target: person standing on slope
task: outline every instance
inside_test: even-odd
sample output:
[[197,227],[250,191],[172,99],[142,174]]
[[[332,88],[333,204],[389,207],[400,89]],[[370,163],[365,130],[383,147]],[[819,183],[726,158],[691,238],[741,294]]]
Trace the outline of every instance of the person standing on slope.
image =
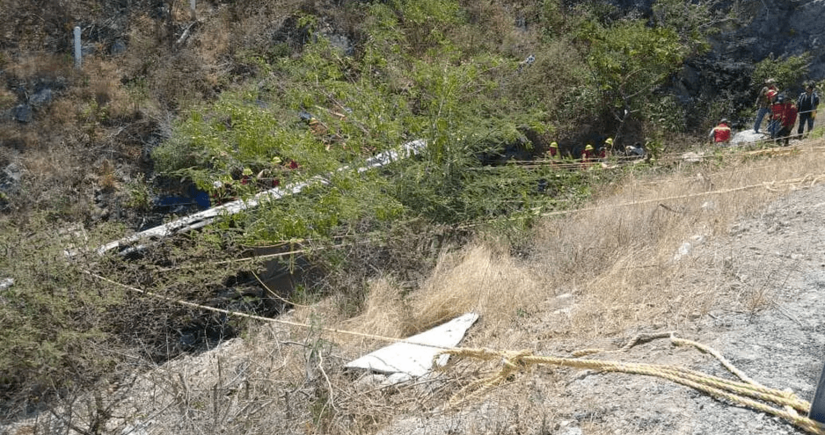
[[816,114],[816,110],[819,103],[819,99],[818,94],[814,91],[814,82],[809,82],[806,86],[806,90],[798,98],[797,103],[799,114],[799,126],[797,132],[798,136],[802,137],[806,125],[807,123],[808,134],[813,128],[814,121]]
[[756,119],[754,126],[754,132],[758,133],[765,115],[770,112],[770,107],[778,93],[778,89],[775,85],[775,80],[771,78],[764,81],[766,82],[760,91],[756,101],[756,105],[758,109]]
[[768,130],[770,133],[771,139],[775,139],[779,130],[781,129],[781,122],[782,118],[785,108],[785,99],[784,95],[780,94],[775,98],[773,103],[771,106],[771,115],[769,123]]
[[712,129],[709,136],[712,141],[717,145],[726,145],[730,142],[731,136],[731,130],[727,119],[723,118],[717,126]]
[[778,146],[784,138],[784,146],[788,146],[790,136],[792,133],[797,117],[797,107],[788,99],[784,104],[781,121],[781,126],[776,135],[776,142]]

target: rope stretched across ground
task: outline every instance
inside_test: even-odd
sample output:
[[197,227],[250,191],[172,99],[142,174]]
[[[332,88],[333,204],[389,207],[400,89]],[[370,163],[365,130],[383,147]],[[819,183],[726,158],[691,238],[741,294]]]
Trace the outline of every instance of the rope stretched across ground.
[[[811,403],[800,399],[792,392],[768,388],[754,381],[727,361],[718,351],[697,342],[677,337],[674,332],[639,334],[617,351],[606,351],[598,349],[587,349],[575,352],[573,357],[536,356],[529,350],[517,351],[498,351],[481,348],[448,348],[420,343],[414,344],[442,349],[441,355],[450,355],[487,361],[500,360],[502,364],[501,370],[491,377],[478,380],[465,387],[451,399],[449,406],[455,406],[483,395],[515,373],[532,365],[552,365],[608,372],[617,372],[659,377],[706,393],[783,419],[812,434],[825,435],[825,425],[798,413],[808,414]],[[576,355],[580,356],[604,353],[624,352],[642,341],[670,337],[672,345],[692,346],[715,357],[732,373],[740,378],[741,382],[718,377],[676,366],[587,359],[579,359]],[[221,309],[172,298],[123,284],[87,271],[88,275],[97,279],[144,295],[191,307],[240,317],[298,327],[323,330],[327,332],[356,336],[394,343],[405,342],[408,340],[337,329],[326,328]],[[769,402],[780,407],[770,406]]]
[[[578,357],[606,351],[590,349],[576,352],[572,358],[541,356],[533,355],[531,351],[510,352],[485,349],[453,348],[448,349],[438,346],[432,346],[443,350],[443,354],[487,360],[501,360],[503,365],[499,373],[489,378],[476,381],[467,386],[450,401],[455,405],[482,395],[521,369],[531,365],[544,364],[596,370],[606,372],[618,372],[660,377],[730,401],[783,419],[811,433],[825,435],[825,426],[798,413],[807,413],[811,407],[809,403],[796,397],[793,393],[764,387],[751,379],[728,362],[716,351],[699,343],[679,338],[670,332],[638,336],[619,351],[627,350],[641,341],[669,337],[674,345],[688,345],[713,355],[732,373],[740,378],[741,382],[717,377],[675,366],[583,359]],[[825,177],[825,173],[797,178],[726,189],[638,201],[620,204],[546,213],[542,215],[563,214],[649,203],[672,199],[683,199],[700,196],[731,193],[743,190],[759,188],[774,190],[779,187],[799,188],[812,186]],[[304,328],[314,328],[309,325],[231,311],[175,299],[123,284],[87,271],[88,275],[105,282],[152,297],[195,308],[246,318]],[[406,340],[328,328],[316,328],[332,333],[352,335],[389,342],[406,342]],[[780,407],[770,406],[770,402]]]
[[715,350],[698,342],[679,338],[672,332],[648,335],[643,334],[636,337],[621,349],[612,352],[626,351],[641,341],[647,341],[651,339],[669,337],[672,344],[679,346],[692,346],[715,357],[732,373],[739,377],[741,381],[730,380],[676,366],[590,359],[580,359],[576,356],[605,352],[597,349],[588,349],[574,353],[572,357],[535,356],[530,350],[514,351],[498,351],[481,348],[469,348],[445,350],[435,357],[449,355],[486,361],[501,360],[501,369],[490,377],[477,380],[466,386],[450,400],[449,406],[453,407],[482,396],[517,372],[534,365],[551,365],[607,372],[616,372],[659,377],[703,392],[710,395],[778,417],[812,434],[825,434],[825,425],[805,416],[810,410],[810,403],[800,399],[792,392],[769,388],[759,384],[737,369]]

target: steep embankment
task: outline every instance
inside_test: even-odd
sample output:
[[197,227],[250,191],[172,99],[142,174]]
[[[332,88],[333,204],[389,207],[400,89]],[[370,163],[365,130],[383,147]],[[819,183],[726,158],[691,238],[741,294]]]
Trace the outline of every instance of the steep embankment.
[[[431,378],[387,386],[382,378],[343,372],[342,364],[384,343],[318,329],[325,326],[387,336],[404,336],[414,328],[473,309],[482,316],[462,345],[500,350],[528,349],[536,354],[567,356],[573,351],[590,347],[616,351],[638,333],[671,331],[714,348],[754,381],[776,389],[789,388],[803,400],[810,400],[821,365],[825,336],[822,331],[823,245],[825,233],[819,228],[825,199],[820,161],[825,144],[817,140],[763,159],[752,153],[746,160],[720,170],[713,164],[684,164],[674,176],[631,178],[605,192],[585,211],[549,218],[535,231],[532,243],[516,255],[483,243],[462,252],[444,255],[424,286],[402,299],[392,278],[373,281],[363,312],[353,319],[342,319],[334,298],[309,306],[298,306],[285,320],[314,325],[311,329],[276,323],[255,325],[248,336],[196,357],[181,358],[115,387],[100,401],[81,395],[73,404],[112,406],[112,416],[106,424],[114,430],[138,428],[149,433],[245,432],[312,433],[507,434],[660,433],[717,435],[803,433],[788,422],[652,377],[540,366],[518,370],[500,384],[453,409],[445,405],[472,380],[485,378],[500,368],[499,359],[483,364],[464,357]],[[727,378],[733,377],[711,356],[661,339],[638,344],[627,351],[596,354],[588,358],[673,365]],[[37,425],[62,428],[59,417],[43,416]],[[73,417],[79,426],[88,423],[82,415]]]

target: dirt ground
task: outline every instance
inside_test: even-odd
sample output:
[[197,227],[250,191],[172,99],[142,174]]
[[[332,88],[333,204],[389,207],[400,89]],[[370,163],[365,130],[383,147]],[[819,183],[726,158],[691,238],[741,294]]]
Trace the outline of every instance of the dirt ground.
[[[680,335],[715,348],[738,368],[766,387],[793,390],[800,398],[811,401],[825,358],[825,312],[820,304],[825,303],[825,230],[821,225],[825,204],[825,185],[793,192],[766,206],[757,216],[732,225],[727,236],[698,245],[678,260],[692,262],[691,273],[672,285],[685,288],[709,286],[717,291],[715,305],[706,313],[696,313],[679,328]],[[480,402],[455,413],[434,413],[431,417],[402,419],[381,432],[386,435],[400,433],[423,435],[470,433],[513,434],[784,434],[804,432],[779,419],[722,401],[688,388],[658,378],[567,369],[542,368],[515,380]],[[691,348],[673,347],[666,338],[638,345],[626,353],[605,355],[606,359],[662,364],[676,364],[718,376],[733,378],[716,359]],[[538,354],[563,355],[572,350],[564,344],[538,341]],[[618,349],[623,343],[617,339],[598,344],[606,349]],[[574,300],[555,314],[562,315],[576,309]],[[627,331],[627,341],[637,332],[655,332],[651,331]],[[511,404],[524,404],[527,397],[528,410]],[[669,325],[661,325],[656,331],[669,330]]]

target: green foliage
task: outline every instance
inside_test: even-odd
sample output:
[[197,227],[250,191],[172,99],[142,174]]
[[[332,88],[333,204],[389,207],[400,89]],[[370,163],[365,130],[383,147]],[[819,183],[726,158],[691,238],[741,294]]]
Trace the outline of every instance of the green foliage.
[[688,52],[686,47],[680,43],[677,33],[669,28],[659,27],[650,27],[639,21],[621,21],[610,27],[605,27],[594,21],[589,21],[579,32],[579,37],[589,43],[588,63],[593,71],[596,84],[604,96],[604,103],[615,109],[628,109],[632,111],[642,111],[646,115],[645,105],[655,89],[671,74],[678,70]]
[[[697,4],[682,8],[670,0],[657,4],[657,23],[617,18],[617,9],[594,2],[567,11],[560,0],[546,0],[522,11],[545,28],[531,50],[537,61],[532,65],[518,64],[525,57],[502,44],[521,36],[497,34],[495,15],[483,12],[509,13],[492,5],[477,5],[474,11],[454,0],[394,1],[351,6],[366,16],[360,28],[366,34],[358,56],[348,56],[333,47],[320,30],[318,16],[300,12],[298,26],[313,33],[311,41],[290,57],[244,52],[239,55],[259,76],[222,93],[215,102],[196,107],[174,127],[174,135],[153,153],[160,173],[191,179],[200,187],[229,198],[251,194],[277,181],[283,186],[324,176],[327,182],[309,185],[301,194],[276,201],[259,212],[240,217],[246,242],[328,236],[339,229],[366,221],[389,225],[396,220],[422,217],[432,222],[455,223],[483,220],[555,207],[557,195],[587,196],[586,184],[592,180],[514,168],[485,170],[479,156],[496,156],[511,146],[530,152],[550,134],[574,131],[583,120],[633,116],[653,130],[682,131],[684,111],[674,99],[657,93],[657,87],[680,67],[686,56],[704,50],[701,14],[708,10]],[[420,157],[373,172],[337,171],[341,166],[356,167],[366,158],[414,139],[426,139],[427,148]],[[473,31],[483,35],[482,50],[473,44]],[[244,170],[255,174],[251,183],[240,175]],[[288,169],[291,161],[299,162],[299,169]]]
[[756,64],[752,77],[754,86],[761,86],[767,78],[774,78],[777,82],[777,87],[781,90],[800,87],[803,80],[807,75],[811,59],[811,54],[807,52],[797,56],[789,56],[785,58],[775,58],[772,54]]
[[709,50],[710,46],[706,39],[707,34],[717,33],[718,29],[714,26],[715,22],[722,22],[729,18],[734,18],[733,11],[727,12],[720,10],[712,10],[706,2],[686,2],[682,0],[659,0],[653,4],[653,19],[657,26],[673,29],[679,37],[681,43],[693,54],[702,54]]
[[[106,355],[96,353],[97,345],[107,339],[106,325],[102,321],[105,311],[120,301],[119,292],[104,291],[83,272],[79,261],[70,261],[65,251],[85,246],[85,234],[36,216],[27,225],[19,226],[7,221],[0,222],[0,249],[6,254],[0,258],[0,267],[4,278],[14,278],[14,285],[0,292],[0,316],[6,323],[0,333],[0,376],[8,391],[40,395],[51,389],[58,389],[73,385],[87,385],[112,368],[115,360]],[[20,397],[3,397],[4,391],[0,388],[0,397],[6,400],[14,400]]]

